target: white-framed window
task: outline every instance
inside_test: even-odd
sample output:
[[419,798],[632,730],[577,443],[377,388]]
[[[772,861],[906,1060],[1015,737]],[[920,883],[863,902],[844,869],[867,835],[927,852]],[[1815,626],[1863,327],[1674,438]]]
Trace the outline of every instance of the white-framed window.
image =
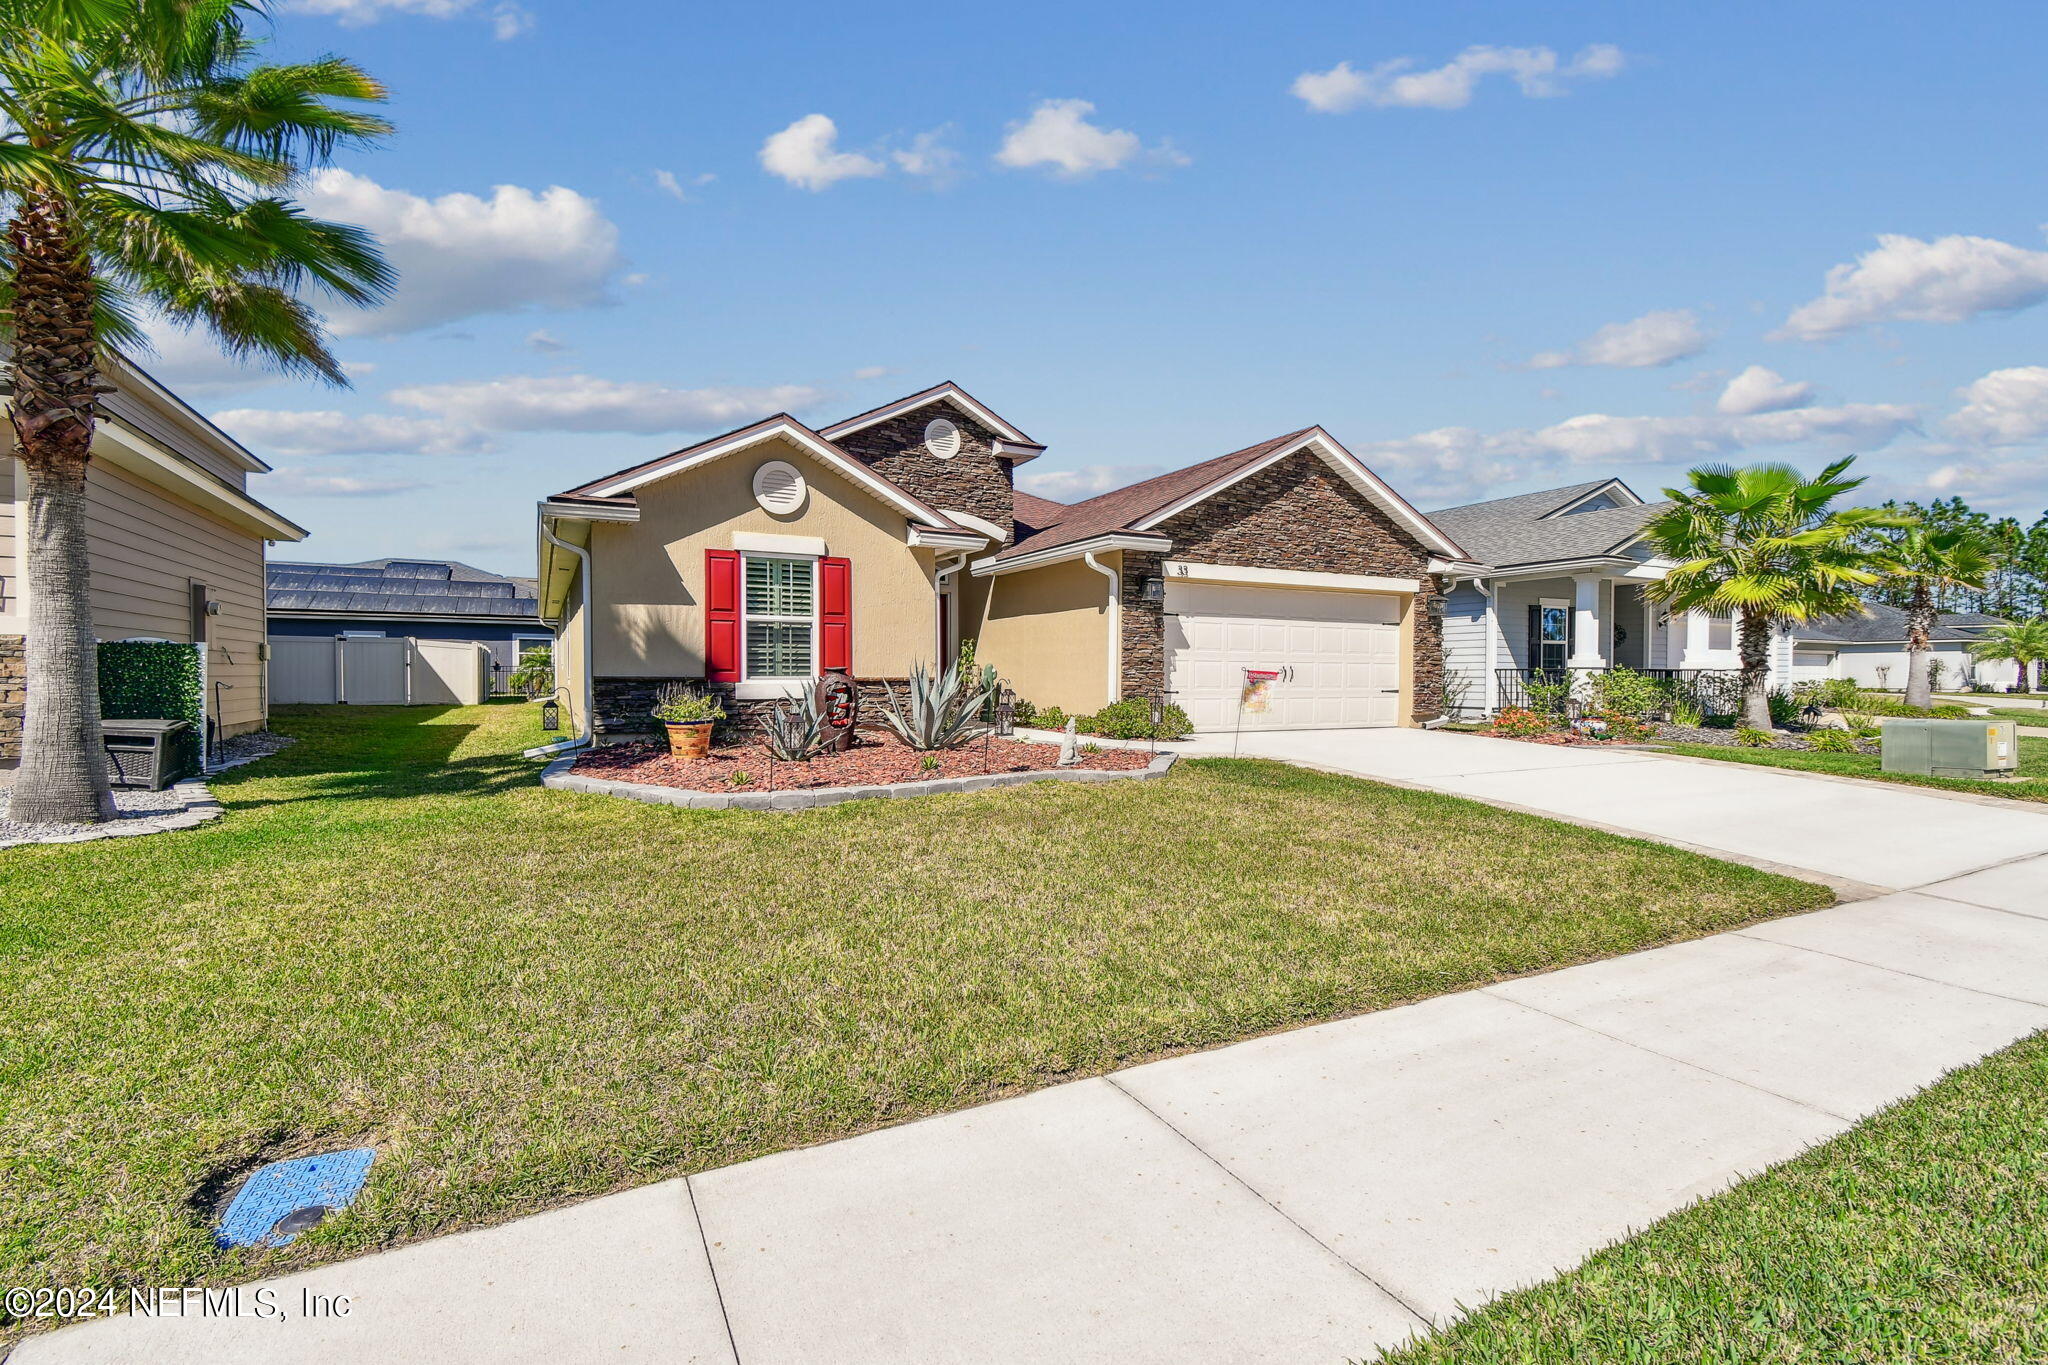
[[1793,657],[1793,666],[1808,668],[1827,668],[1833,665],[1835,658],[1834,652],[1822,651],[1795,651]]
[[742,559],[741,628],[742,688],[759,683],[765,695],[787,690],[787,684],[817,676],[817,559],[809,557],[746,553]]
[[530,651],[539,648],[551,649],[554,642],[553,635],[542,635],[538,636],[513,636],[511,653],[516,664]]
[[1716,614],[1707,617],[1707,648],[1711,651],[1732,651],[1734,647],[1734,623],[1732,615]]

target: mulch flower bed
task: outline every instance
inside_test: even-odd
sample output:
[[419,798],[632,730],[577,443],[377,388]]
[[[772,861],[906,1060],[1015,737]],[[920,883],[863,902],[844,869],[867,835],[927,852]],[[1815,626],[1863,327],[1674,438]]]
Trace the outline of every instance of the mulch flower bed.
[[[891,784],[1056,768],[1060,746],[996,738],[930,754],[911,749],[895,740],[864,737],[850,751],[821,755],[805,763],[772,762],[765,746],[759,742],[717,747],[705,759],[685,760],[672,756],[664,743],[632,743],[603,747],[580,756],[573,771],[602,779],[710,792],[762,791]],[[1131,770],[1147,767],[1153,756],[1141,750],[1116,749],[1080,754],[1080,769]],[[922,766],[927,756],[939,760],[936,769]],[[734,780],[745,773],[747,782]]]

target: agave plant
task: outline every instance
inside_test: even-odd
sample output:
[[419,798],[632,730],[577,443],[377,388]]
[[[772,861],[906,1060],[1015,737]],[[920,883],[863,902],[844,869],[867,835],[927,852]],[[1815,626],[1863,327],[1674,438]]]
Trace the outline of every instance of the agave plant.
[[991,690],[981,680],[963,676],[957,664],[938,674],[922,663],[911,666],[907,681],[908,701],[900,700],[891,685],[883,719],[908,747],[922,751],[949,749],[979,737],[990,728],[980,717]]
[[767,746],[776,760],[784,762],[807,762],[823,748],[825,741],[825,717],[814,690],[807,688],[785,702],[775,706],[764,719],[763,724]]

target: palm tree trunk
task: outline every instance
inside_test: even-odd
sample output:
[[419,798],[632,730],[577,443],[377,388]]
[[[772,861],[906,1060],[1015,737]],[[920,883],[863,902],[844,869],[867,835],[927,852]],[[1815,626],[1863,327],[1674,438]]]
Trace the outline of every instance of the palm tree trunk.
[[1771,621],[1761,614],[1744,611],[1740,620],[1739,655],[1741,667],[1742,724],[1767,731],[1773,728],[1768,699],[1768,656]]
[[25,201],[8,229],[16,263],[11,421],[30,487],[27,526],[29,624],[26,645],[26,699],[21,767],[9,795],[9,818],[22,822],[89,823],[112,817],[113,806],[102,740],[85,511],[87,469],[100,387],[93,319],[94,288],[88,264],[73,235],[67,207],[55,198]]
[[1914,581],[1906,618],[1906,644],[1908,655],[1908,673],[1904,697],[1905,705],[1927,708],[1932,703],[1931,652],[1931,635],[1935,620],[1935,607],[1928,584],[1923,579]]

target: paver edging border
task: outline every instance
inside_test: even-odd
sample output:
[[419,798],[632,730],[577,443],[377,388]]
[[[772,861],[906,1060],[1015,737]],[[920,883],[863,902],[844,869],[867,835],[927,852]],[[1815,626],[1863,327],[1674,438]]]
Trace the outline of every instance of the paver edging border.
[[1041,781],[1097,782],[1121,780],[1148,780],[1163,776],[1173,765],[1178,755],[1163,752],[1143,769],[1115,770],[1060,768],[937,779],[903,783],[800,789],[775,792],[708,792],[577,775],[572,771],[577,755],[566,755],[553,760],[542,770],[541,785],[548,789],[616,797],[688,809],[711,810],[733,809],[786,811],[819,808],[855,800],[905,798],[978,791]]
[[170,790],[180,798],[181,808],[115,820],[83,828],[79,833],[43,838],[0,839],[0,850],[18,847],[89,842],[105,839],[137,837],[194,827],[219,818],[225,813],[225,809],[202,778],[188,778],[172,784]]

